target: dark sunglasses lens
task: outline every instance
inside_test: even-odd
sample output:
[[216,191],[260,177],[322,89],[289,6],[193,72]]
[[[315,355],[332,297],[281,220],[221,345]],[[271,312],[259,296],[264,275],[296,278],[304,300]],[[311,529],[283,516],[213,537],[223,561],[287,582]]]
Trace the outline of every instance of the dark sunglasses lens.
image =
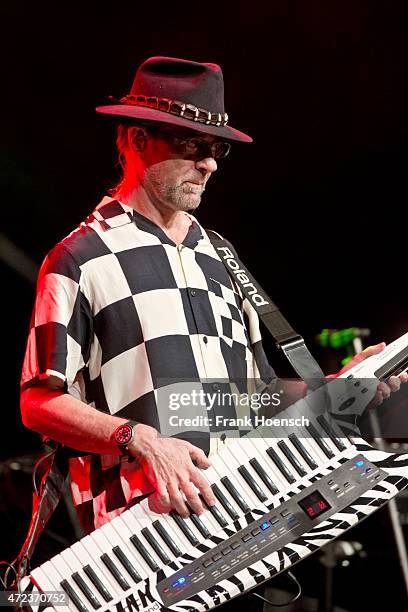
[[224,158],[229,154],[231,147],[232,146],[228,143],[223,141],[218,141],[220,142],[215,142],[212,146],[212,152],[215,159],[220,159]]

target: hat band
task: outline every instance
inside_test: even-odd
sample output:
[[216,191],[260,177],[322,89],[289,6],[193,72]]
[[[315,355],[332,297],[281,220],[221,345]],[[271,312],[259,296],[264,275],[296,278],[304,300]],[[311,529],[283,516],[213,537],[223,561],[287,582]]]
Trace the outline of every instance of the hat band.
[[191,121],[216,126],[225,126],[228,121],[228,113],[213,113],[209,111],[190,104],[174,100],[152,96],[140,95],[128,95],[121,98],[118,102],[121,104],[142,106],[151,108],[174,115],[178,116]]

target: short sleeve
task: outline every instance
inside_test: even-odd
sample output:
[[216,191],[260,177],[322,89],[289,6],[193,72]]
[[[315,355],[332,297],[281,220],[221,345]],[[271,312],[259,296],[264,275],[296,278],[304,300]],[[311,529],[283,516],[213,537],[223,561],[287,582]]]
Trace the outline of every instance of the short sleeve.
[[71,386],[79,370],[84,367],[89,356],[89,348],[91,324],[91,314],[89,304],[81,289],[81,271],[71,254],[63,244],[59,244],[46,256],[39,273],[35,303],[32,315],[22,373],[21,384],[23,389],[38,381],[53,375],[65,381],[67,388]]

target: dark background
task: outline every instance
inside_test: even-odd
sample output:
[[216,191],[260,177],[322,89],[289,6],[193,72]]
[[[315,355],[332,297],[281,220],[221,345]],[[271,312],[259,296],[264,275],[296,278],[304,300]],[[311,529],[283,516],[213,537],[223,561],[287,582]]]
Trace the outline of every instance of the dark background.
[[[314,336],[324,327],[368,326],[373,332],[369,342],[390,341],[407,330],[406,294],[407,106],[407,6],[405,1],[303,1],[277,0],[266,2],[236,0],[217,3],[192,2],[48,3],[5,3],[1,4],[3,82],[0,162],[2,187],[1,231],[39,264],[49,249],[81,221],[119,177],[111,121],[94,113],[94,106],[106,102],[109,94],[120,96],[128,92],[137,66],[150,55],[166,55],[219,63],[223,67],[226,90],[226,107],[232,125],[254,136],[254,144],[236,146],[211,180],[197,215],[202,223],[223,233],[235,244],[241,256],[298,331],[303,334],[327,371],[335,371],[339,356],[314,348]],[[18,381],[34,294],[33,286],[0,261],[2,285],[2,436],[0,460],[39,450],[38,437],[21,427],[18,405]],[[374,566],[388,567],[393,588],[386,591],[396,607],[402,600],[390,534],[386,544],[374,553]],[[265,342],[272,362],[281,375],[291,373],[268,338]],[[371,519],[372,534],[367,541],[374,546],[379,528],[373,522],[387,519]],[[13,537],[20,544],[24,532],[23,523]],[[360,585],[366,599],[375,585]],[[19,501],[29,511],[29,493]],[[352,594],[344,600],[351,607]]]

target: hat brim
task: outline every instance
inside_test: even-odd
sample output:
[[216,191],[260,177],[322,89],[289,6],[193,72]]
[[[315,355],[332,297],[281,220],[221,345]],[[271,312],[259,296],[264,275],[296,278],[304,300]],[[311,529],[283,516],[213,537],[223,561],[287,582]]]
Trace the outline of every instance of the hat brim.
[[227,140],[243,142],[252,142],[253,140],[250,136],[236,129],[229,126],[215,126],[197,122],[174,115],[163,111],[141,106],[120,104],[115,105],[101,106],[96,108],[97,113],[120,117],[126,117],[164,123],[177,126],[187,127],[196,131],[216,136]]

